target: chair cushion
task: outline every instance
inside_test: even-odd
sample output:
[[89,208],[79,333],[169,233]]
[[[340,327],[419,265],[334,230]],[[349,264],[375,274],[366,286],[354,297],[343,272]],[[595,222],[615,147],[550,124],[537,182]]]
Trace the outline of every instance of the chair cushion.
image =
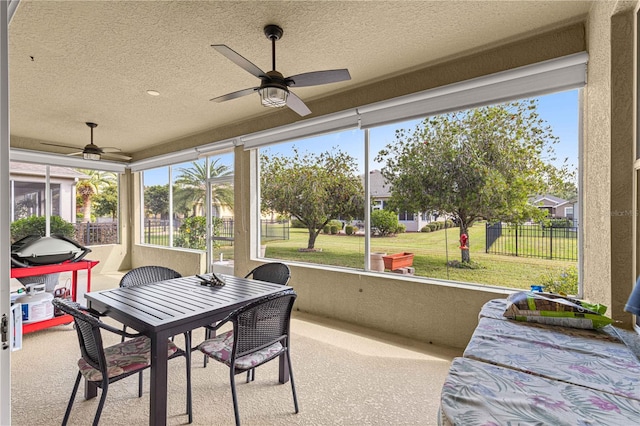
[[[109,347],[104,349],[107,366],[107,373],[109,378],[115,377],[127,373],[132,372],[146,368],[150,363],[151,340],[145,336],[140,336]],[[101,381],[103,377],[101,372],[88,364],[84,358],[79,358],[78,365],[81,373],[88,381]],[[178,348],[173,342],[168,341],[168,356],[171,356],[177,352]]]
[[[230,359],[234,340],[233,330],[231,330],[203,342],[197,347],[200,351],[214,359],[223,363],[229,366],[231,365]],[[244,370],[250,369],[275,356],[283,351],[283,346],[277,342],[259,351],[236,359],[236,368]]]

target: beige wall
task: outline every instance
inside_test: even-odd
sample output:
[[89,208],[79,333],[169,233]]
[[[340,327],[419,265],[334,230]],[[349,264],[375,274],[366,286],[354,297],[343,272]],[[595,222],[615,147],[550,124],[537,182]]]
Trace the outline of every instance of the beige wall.
[[[579,24],[453,60],[376,84],[376,91],[367,86],[336,96],[329,101],[313,104],[313,110],[329,113],[393,97],[582,51],[589,50],[588,85],[584,92],[584,144],[582,148],[583,194],[582,222],[585,226],[582,249],[583,279],[586,297],[609,305],[612,317],[628,326],[632,318],[621,309],[631,289],[633,278],[631,215],[633,139],[633,7],[637,2],[596,2],[585,25]],[[509,290],[374,274],[291,263],[293,286],[299,294],[295,309],[442,345],[464,348],[477,323],[478,310],[487,300],[506,296]],[[241,276],[257,264],[254,258],[256,197],[255,154],[237,147],[235,158],[235,273]],[[161,262],[186,274],[204,271],[204,258],[196,253],[144,247],[137,240],[138,231],[134,221],[130,267]],[[287,123],[265,123],[255,120],[250,123],[239,123],[183,143],[186,147],[197,140],[208,143]],[[140,211],[139,198],[134,191],[130,212]]]

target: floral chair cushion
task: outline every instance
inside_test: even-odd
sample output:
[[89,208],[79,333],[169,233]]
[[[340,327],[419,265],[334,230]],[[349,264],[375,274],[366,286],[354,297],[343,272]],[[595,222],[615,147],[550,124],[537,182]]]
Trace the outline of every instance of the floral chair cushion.
[[[201,352],[229,366],[231,365],[230,359],[234,340],[233,330],[231,330],[203,342],[197,347]],[[283,346],[278,342],[259,351],[236,359],[236,368],[243,370],[251,369],[268,359],[272,358],[283,351]]]
[[[112,346],[108,347],[104,349],[107,366],[107,373],[109,378],[145,368],[150,364],[150,358],[151,340],[145,336],[140,336]],[[102,373],[91,366],[83,358],[79,358],[78,365],[81,373],[88,381],[102,381]],[[177,352],[178,348],[173,342],[168,341],[168,356],[171,356]]]

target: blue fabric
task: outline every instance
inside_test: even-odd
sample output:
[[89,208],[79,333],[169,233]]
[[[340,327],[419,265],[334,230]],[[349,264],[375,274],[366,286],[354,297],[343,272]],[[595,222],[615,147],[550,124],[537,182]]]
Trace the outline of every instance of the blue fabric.
[[639,277],[629,298],[625,306],[624,310],[634,314],[640,316],[640,277]]

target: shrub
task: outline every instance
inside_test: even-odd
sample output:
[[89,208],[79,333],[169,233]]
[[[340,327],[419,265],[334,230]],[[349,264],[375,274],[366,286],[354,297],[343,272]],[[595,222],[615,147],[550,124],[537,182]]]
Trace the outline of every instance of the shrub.
[[294,228],[306,229],[307,227],[298,219],[292,219],[291,222],[291,227]]
[[422,232],[426,232],[424,233],[431,232],[431,228],[427,225],[426,225],[419,231]]
[[338,226],[334,225],[330,225],[330,231],[331,235],[333,235],[337,234],[339,229]]
[[[206,218],[203,216],[193,216],[185,219],[179,228],[179,233],[174,240],[174,246],[178,247],[202,250],[206,250]],[[213,235],[218,235],[222,222],[221,218],[212,217]],[[219,248],[219,243],[215,242],[213,244],[213,248]]]
[[331,226],[332,225],[327,224],[325,225],[324,225],[323,229],[323,233],[326,234],[330,234]]
[[354,226],[350,225],[346,225],[345,227],[345,231],[346,235],[352,235],[354,232]]
[[405,233],[406,231],[406,226],[403,224],[399,224],[397,228],[396,229],[396,233]]
[[[10,226],[11,237],[13,242],[14,242],[29,235],[36,235],[45,236],[46,230],[46,218],[43,216],[32,216],[14,221]],[[62,235],[68,238],[75,239],[75,226],[58,216],[50,216],[50,235]]]
[[450,228],[454,227],[454,223],[453,220],[449,219],[447,219],[445,223],[446,223],[446,228]]
[[397,213],[385,210],[374,210],[371,214],[371,222],[372,228],[376,228],[381,236],[385,236],[393,234],[398,232],[399,227],[399,223]]
[[438,230],[438,225],[434,222],[432,222],[426,225],[431,229],[432,233],[433,232],[437,230]]
[[558,275],[553,275],[551,272],[541,276],[538,283],[544,286],[543,289],[545,292],[558,293],[563,293],[567,295],[577,295],[578,291],[578,273],[576,267],[570,267]]
[[327,223],[331,226],[336,226],[338,230],[341,230],[343,228],[344,224],[342,221],[338,220],[332,220]]

